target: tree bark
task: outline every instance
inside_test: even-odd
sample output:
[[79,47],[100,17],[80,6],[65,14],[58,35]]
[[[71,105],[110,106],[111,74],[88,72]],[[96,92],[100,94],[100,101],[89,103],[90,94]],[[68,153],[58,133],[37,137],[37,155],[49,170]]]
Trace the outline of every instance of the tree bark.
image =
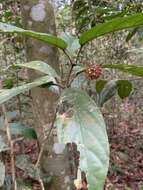
[[[52,190],[71,190],[71,182],[69,172],[69,167],[68,158],[66,154],[66,150],[63,146],[56,143],[56,138],[53,134],[46,144],[44,148],[44,152],[40,163],[41,170],[46,174],[52,176],[52,180],[50,184],[49,183],[45,189]],[[56,35],[56,31],[54,14],[52,6],[48,0],[21,0],[22,16],[23,20],[24,28],[40,32],[50,33],[51,34]],[[33,113],[35,117],[35,126],[38,136],[40,145],[44,137],[45,132],[49,131],[57,103],[58,97],[60,95],[44,88],[36,88],[31,91],[33,102]],[[36,40],[27,37],[26,41],[27,57],[28,61],[35,60],[41,60],[52,66],[58,73],[59,71],[58,52],[56,48],[52,46],[48,45]],[[38,72],[30,71],[28,74],[31,79],[37,78],[40,74]]]

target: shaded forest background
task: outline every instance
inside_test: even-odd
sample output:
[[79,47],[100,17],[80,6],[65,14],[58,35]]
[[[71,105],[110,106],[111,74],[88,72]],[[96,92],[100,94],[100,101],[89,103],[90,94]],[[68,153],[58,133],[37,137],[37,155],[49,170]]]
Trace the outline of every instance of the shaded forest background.
[[[115,94],[104,106],[102,110],[107,125],[111,150],[110,168],[105,189],[110,190],[143,190],[143,100],[143,83],[141,78],[130,76],[122,73],[107,70],[101,79],[105,80],[118,79],[130,79],[133,83],[134,88],[130,96],[123,100],[119,99]],[[90,5],[88,1],[79,1],[80,8],[84,8],[79,10],[78,4],[75,4],[75,1],[56,1],[51,3],[54,5],[56,15],[57,31],[59,35],[71,33],[74,35],[78,35],[82,32],[98,23],[104,22],[104,16],[101,12],[95,11],[98,8],[109,8],[116,14],[120,9],[130,12],[128,13],[142,12],[143,8],[143,1],[90,1]],[[86,52],[86,59],[81,57],[82,62],[87,62],[87,64],[96,63],[101,64],[105,63],[109,64],[114,63],[118,64],[122,63],[137,65],[135,64],[142,65],[143,53],[142,45],[143,39],[143,28],[136,30],[130,38],[128,31],[117,32],[98,39],[86,46],[82,53]],[[19,85],[27,77],[26,72],[16,72],[12,69],[8,70],[11,65],[15,63],[22,63],[26,61],[24,39],[18,36],[6,36],[0,35],[0,80],[5,88],[10,88]],[[30,93],[26,93],[16,97],[6,104],[9,115],[10,120],[15,123],[21,122],[28,127],[34,125],[33,121],[33,117],[31,109],[31,100]],[[0,0],[0,21],[14,24],[14,25],[22,27],[20,7],[20,2],[16,0]],[[15,145],[15,154],[20,155],[21,153],[30,155],[33,162],[36,160],[37,154],[37,143],[33,140],[24,140],[23,144],[17,142]],[[95,83],[90,80],[85,88],[94,97],[95,95]],[[9,173],[9,154],[6,152],[5,157],[6,171],[8,177]],[[17,169],[17,174],[19,177],[28,178],[20,169]],[[35,190],[39,188],[39,184],[35,180],[32,184]],[[61,58],[60,62],[62,66],[65,59],[61,52]],[[82,82],[80,77],[78,83]]]

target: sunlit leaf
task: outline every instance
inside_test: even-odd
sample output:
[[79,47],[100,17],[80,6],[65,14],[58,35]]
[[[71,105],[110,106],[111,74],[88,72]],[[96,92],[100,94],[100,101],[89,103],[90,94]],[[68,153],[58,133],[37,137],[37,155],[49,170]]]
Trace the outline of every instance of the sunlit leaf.
[[120,71],[122,71],[133,75],[143,77],[143,67],[141,66],[130,65],[124,64],[106,64],[101,66],[104,68],[107,68],[116,69]]
[[80,152],[80,163],[79,168],[85,172],[88,182],[89,187],[87,188],[90,190],[102,190],[103,188],[108,169],[109,161],[109,146],[105,123],[101,113],[93,100],[84,92],[79,90],[75,90],[71,89],[64,92],[61,98],[61,102],[65,105],[69,105],[69,109],[64,113],[58,115],[57,122],[58,138],[60,143],[75,142]]
[[117,18],[105,23],[101,24],[99,24],[96,26],[87,31],[80,36],[80,44],[83,45],[94,39],[109,33],[117,31],[134,27],[138,27],[143,25],[143,15],[142,13],[139,13],[129,16]]
[[41,78],[37,79],[33,82],[22,85],[21,86],[6,90],[1,90],[0,93],[0,104],[4,103],[5,102],[15,96],[19,94],[29,90],[33,88],[41,85],[46,83],[53,82],[54,82],[54,79],[52,77],[48,76],[43,76],[45,77],[39,77]]
[[60,38],[57,38],[57,37],[50,34],[43,33],[31,31],[32,30],[25,30],[12,25],[0,22],[0,32],[3,33],[15,33],[20,34],[24,36],[32,37],[33,38],[55,46],[62,49],[66,49],[67,45],[65,41]]
[[48,75],[52,77],[59,78],[58,74],[56,72],[51,66],[46,63],[42,61],[34,61],[30,62],[22,64],[15,64],[15,66],[23,67],[32,69],[37,70]]

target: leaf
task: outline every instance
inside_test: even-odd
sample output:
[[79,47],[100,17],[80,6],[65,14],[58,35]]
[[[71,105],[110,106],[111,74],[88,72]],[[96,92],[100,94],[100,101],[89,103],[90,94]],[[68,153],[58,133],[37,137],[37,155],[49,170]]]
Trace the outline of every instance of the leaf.
[[107,80],[97,80],[96,83],[96,91],[99,95],[100,93],[103,89],[107,82]]
[[24,67],[32,69],[37,70],[48,75],[52,77],[59,78],[58,74],[56,72],[51,66],[46,63],[42,61],[34,61],[30,62],[22,64],[15,64],[15,66]]
[[129,16],[117,18],[110,21],[102,24],[98,24],[98,25],[83,33],[80,37],[80,41],[79,41],[81,45],[83,45],[94,39],[109,33],[125,29],[136,27],[142,26],[143,24],[143,15],[142,13],[139,13]]
[[8,145],[6,145],[3,138],[2,137],[1,135],[0,137],[0,153],[5,151],[9,150],[9,149]]
[[0,93],[0,104],[4,103],[5,102],[15,96],[19,94],[29,90],[33,88],[41,85],[46,83],[53,82],[54,82],[54,79],[52,77],[48,76],[43,76],[45,77],[41,77],[37,79],[33,82],[22,85],[21,86],[6,90],[1,90]]
[[67,49],[70,53],[74,54],[73,53],[80,48],[79,39],[67,33],[64,33],[63,37],[62,38],[68,45]]
[[36,168],[34,164],[32,164],[30,157],[28,155],[22,154],[24,155],[20,155],[16,157],[16,167],[20,168],[22,170],[31,178],[35,180],[39,181],[39,179],[42,179],[43,182],[48,183],[51,181],[51,177],[47,176],[46,176],[41,172],[39,168]]
[[119,97],[123,99],[124,98],[128,97],[130,94],[132,90],[132,83],[130,81],[126,80],[120,80],[117,82],[118,88],[118,95],[121,96]]
[[101,66],[104,68],[108,68],[115,69],[131,74],[137,76],[143,77],[143,67],[141,66],[130,65],[124,64],[106,64]]
[[5,168],[4,164],[0,161],[0,187],[2,187],[4,183],[5,175]]
[[3,33],[15,33],[20,34],[24,36],[32,37],[33,38],[44,42],[48,44],[53,45],[57,47],[62,49],[66,49],[67,47],[67,45],[65,41],[60,38],[57,38],[57,37],[50,34],[36,32],[29,30],[25,30],[12,25],[0,22],[0,32]]
[[117,80],[112,80],[108,82],[106,82],[106,83],[101,91],[99,95],[98,104],[102,107],[104,103],[110,99],[118,92],[118,94],[122,99],[128,97],[130,94],[132,90],[132,83],[130,81],[126,80],[119,80],[115,79]]
[[103,188],[108,169],[109,163],[109,146],[105,123],[101,113],[95,103],[85,92],[78,90],[71,89],[67,90],[62,94],[61,101],[64,105],[70,105],[69,110],[61,115],[58,116],[57,120],[57,124],[58,138],[60,143],[67,143],[72,142],[76,143],[80,152],[80,163],[79,168],[85,172],[88,182],[89,190],[102,190]]
[[[12,122],[14,123],[9,123],[10,128],[12,136],[13,135],[21,135],[27,138],[32,139],[37,139],[37,135],[35,129],[33,128],[31,128],[19,122],[16,123]],[[2,115],[0,118],[0,130],[6,132],[4,121],[4,117]],[[0,153],[2,149],[2,151],[4,151],[8,149],[7,145],[3,144],[0,136]]]
[[117,80],[112,80],[108,82],[104,87],[100,94],[98,102],[98,105],[102,107],[104,103],[110,99],[116,94],[117,90]]

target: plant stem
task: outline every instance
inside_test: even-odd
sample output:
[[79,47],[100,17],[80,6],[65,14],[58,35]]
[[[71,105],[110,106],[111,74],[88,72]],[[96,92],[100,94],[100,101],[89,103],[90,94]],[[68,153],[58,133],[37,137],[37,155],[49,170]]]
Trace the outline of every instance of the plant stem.
[[35,167],[36,169],[39,165],[44,151],[45,144],[49,138],[51,134],[52,130],[54,127],[54,125],[56,118],[59,106],[58,105],[54,114],[50,129],[49,128],[49,132],[45,137],[42,143],[40,151],[38,157],[37,161],[35,165]]
[[9,123],[7,118],[6,113],[7,112],[6,109],[5,105],[2,105],[2,111],[4,115],[5,119],[5,124],[6,130],[8,141],[10,148],[10,152],[11,166],[12,179],[14,186],[14,190],[17,190],[16,176],[15,165],[14,150],[14,143],[12,139],[11,134]]

